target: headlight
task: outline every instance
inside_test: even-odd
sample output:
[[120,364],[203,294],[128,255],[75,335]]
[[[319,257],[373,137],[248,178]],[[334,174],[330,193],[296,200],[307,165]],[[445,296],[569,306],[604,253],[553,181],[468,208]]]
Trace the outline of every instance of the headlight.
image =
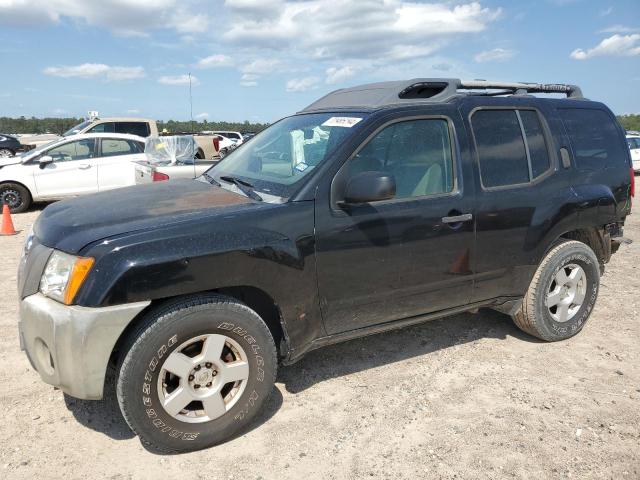
[[93,258],[78,257],[54,250],[49,259],[46,266],[40,282],[40,292],[46,296],[68,305],[72,303],[75,296],[84,281],[94,262]]

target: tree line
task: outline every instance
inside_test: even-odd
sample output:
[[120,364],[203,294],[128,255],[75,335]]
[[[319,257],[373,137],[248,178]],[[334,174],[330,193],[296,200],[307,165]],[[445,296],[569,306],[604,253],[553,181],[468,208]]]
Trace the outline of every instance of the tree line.
[[[16,118],[0,117],[0,133],[11,134],[34,134],[51,133],[59,135],[82,122],[84,118],[30,118],[22,117]],[[158,129],[162,132],[165,128],[169,133],[180,132],[198,132],[212,130],[227,130],[245,132],[259,132],[270,124],[243,122],[218,122],[205,120],[198,122],[169,120],[169,121],[157,121]],[[616,117],[626,131],[640,131],[640,115],[631,114]]]
[[[37,118],[33,117],[29,118],[23,117],[16,118],[0,117],[0,133],[11,134],[37,134],[50,133],[60,135],[74,126],[84,121],[86,119],[73,117],[65,118]],[[178,121],[170,120],[165,122],[158,120],[157,124],[159,131],[167,130],[168,133],[181,132],[197,132],[215,130],[227,130],[245,132],[257,132],[266,128],[269,124],[245,122],[204,121]]]

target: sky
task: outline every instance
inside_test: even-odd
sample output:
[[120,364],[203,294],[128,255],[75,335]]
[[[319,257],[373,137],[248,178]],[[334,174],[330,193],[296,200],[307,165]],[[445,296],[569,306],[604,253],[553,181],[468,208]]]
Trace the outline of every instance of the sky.
[[485,1],[317,0],[0,0],[0,116],[81,117],[95,109],[102,116],[139,116],[165,120],[189,120],[189,73],[192,81],[193,113],[196,120],[270,122],[296,112],[331,90],[376,81],[437,77],[578,84],[588,98],[605,102],[616,114],[640,113],[640,2],[636,0],[489,0]]

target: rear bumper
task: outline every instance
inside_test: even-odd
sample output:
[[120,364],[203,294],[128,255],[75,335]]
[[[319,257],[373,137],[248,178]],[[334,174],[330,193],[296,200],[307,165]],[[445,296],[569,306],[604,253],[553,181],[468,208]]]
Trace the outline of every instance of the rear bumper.
[[83,399],[102,399],[105,376],[110,356],[116,342],[126,327],[150,302],[143,302],[100,308],[92,308],[76,306],[66,306],[37,293],[22,299],[20,306],[20,320],[19,327],[21,348],[25,351],[32,365],[46,383],[56,386],[71,396]]

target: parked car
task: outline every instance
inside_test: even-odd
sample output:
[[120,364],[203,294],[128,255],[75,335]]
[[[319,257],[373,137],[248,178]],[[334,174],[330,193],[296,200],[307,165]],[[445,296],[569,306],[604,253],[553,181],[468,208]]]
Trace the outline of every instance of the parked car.
[[627,134],[626,138],[629,148],[633,164],[634,171],[637,173],[640,173],[640,134],[637,135]]
[[[115,117],[111,118],[96,118],[85,121],[75,126],[63,134],[65,136],[83,133],[124,133],[133,134],[142,137],[147,137],[152,136],[156,137],[160,135],[155,120],[140,118]],[[206,135],[190,132],[180,132],[181,135],[192,135],[198,145],[196,152],[196,158],[203,159],[212,159],[220,157],[218,152],[220,148],[218,142],[218,138],[214,135]]]
[[135,171],[132,161],[144,159],[144,139],[134,135],[93,133],[72,136],[51,142],[18,156],[0,160],[0,202],[9,206],[12,213],[18,213],[27,210],[33,201],[51,201],[84,194],[92,193],[135,184]]
[[[508,313],[523,331],[547,342],[568,339],[582,330],[595,306],[603,268],[624,240],[623,228],[634,194],[634,177],[623,131],[606,105],[584,99],[578,86],[430,79],[415,79],[354,87],[329,94],[293,116],[273,124],[195,180],[169,180],[58,202],[44,209],[27,241],[18,276],[21,344],[42,379],[74,397],[98,400],[113,381],[123,417],[145,444],[167,451],[195,450],[226,441],[254,421],[274,387],[278,364],[292,364],[310,350],[329,344],[484,307]],[[565,93],[568,98],[540,98],[531,94]]]
[[215,131],[212,133],[220,135],[229,139],[233,141],[238,145],[242,144],[244,140],[244,137],[242,133],[235,131]]
[[10,135],[4,134],[0,134],[0,158],[5,158],[14,156],[17,153],[25,150],[25,147],[20,143],[18,139]]

